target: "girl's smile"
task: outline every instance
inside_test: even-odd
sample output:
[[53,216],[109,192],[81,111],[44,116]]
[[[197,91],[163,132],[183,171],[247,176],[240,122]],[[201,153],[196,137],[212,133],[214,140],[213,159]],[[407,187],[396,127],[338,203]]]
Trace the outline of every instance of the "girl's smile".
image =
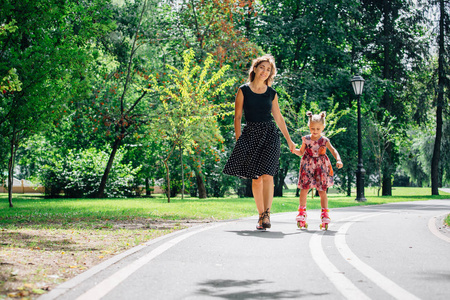
[[316,122],[311,122],[309,126],[310,131],[312,140],[318,140],[322,135],[322,131],[323,133],[324,128],[323,124]]

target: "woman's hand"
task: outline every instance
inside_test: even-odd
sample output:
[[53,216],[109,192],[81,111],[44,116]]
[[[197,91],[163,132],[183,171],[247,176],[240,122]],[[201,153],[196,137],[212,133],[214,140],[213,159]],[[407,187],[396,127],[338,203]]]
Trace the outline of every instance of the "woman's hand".
[[291,140],[289,140],[288,143],[289,148],[292,153],[294,152],[295,149],[296,151],[296,146],[294,142]]

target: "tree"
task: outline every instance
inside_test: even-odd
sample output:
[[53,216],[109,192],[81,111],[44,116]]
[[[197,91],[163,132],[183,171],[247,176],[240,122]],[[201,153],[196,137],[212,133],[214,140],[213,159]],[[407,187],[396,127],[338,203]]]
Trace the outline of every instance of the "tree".
[[90,124],[90,131],[97,135],[98,139],[107,141],[110,145],[110,156],[104,171],[96,197],[100,198],[104,197],[108,178],[118,149],[124,145],[129,146],[126,141],[136,141],[149,134],[148,127],[152,121],[154,101],[157,96],[145,89],[149,83],[150,73],[157,74],[154,76],[160,77],[159,72],[160,62],[148,60],[148,56],[152,54],[158,55],[157,47],[153,46],[159,41],[159,34],[164,32],[164,25],[159,22],[160,7],[157,1],[146,0],[142,1],[127,1],[121,6],[113,6],[113,17],[116,21],[117,27],[113,32],[101,36],[98,40],[98,58],[96,62],[102,67],[103,74],[95,74],[92,93],[83,103],[76,103],[77,111],[75,118],[80,129],[86,124]]
[[[427,55],[427,45],[423,39],[425,33],[424,18],[422,12],[416,8],[412,1],[365,0],[361,2],[363,14],[361,23],[365,30],[365,38],[362,43],[364,57],[373,63],[372,76],[376,76],[383,81],[384,91],[379,101],[378,122],[390,122],[390,120],[383,120],[386,111],[388,115],[396,118],[394,126],[398,132],[404,132],[405,126],[408,122],[408,115],[405,114],[407,103],[402,97],[406,87],[411,79],[408,75],[408,71],[421,63]],[[383,140],[386,153],[382,169],[382,196],[392,195],[392,178],[398,163],[398,155],[395,151],[394,144],[389,140]]]
[[[179,70],[172,66],[167,66],[171,72],[167,74],[170,80],[159,82],[156,76],[150,75],[151,87],[144,90],[159,93],[161,104],[157,107],[158,123],[154,124],[154,130],[158,131],[166,148],[163,163],[166,169],[166,173],[168,202],[170,202],[170,173],[168,161],[178,146],[193,154],[201,146],[210,145],[223,142],[217,123],[216,118],[232,113],[231,108],[233,104],[215,104],[215,98],[227,87],[234,83],[233,77],[218,85],[219,81],[230,66],[223,66],[216,72],[209,74],[213,59],[213,55],[208,55],[202,68],[193,62],[195,54],[193,50],[186,50],[183,54],[183,68]],[[193,169],[197,174],[201,174],[201,160],[193,160],[199,164]]]
[[177,44],[173,46],[176,50],[181,52],[187,48],[192,48],[196,53],[196,59],[199,61],[204,60],[208,53],[212,54],[219,63],[219,67],[225,64],[230,65],[231,77],[237,74],[241,74],[250,62],[252,58],[256,57],[260,52],[257,46],[248,40],[242,32],[237,26],[241,20],[245,18],[247,12],[244,7],[247,5],[251,6],[253,1],[242,1],[238,2],[229,0],[220,1],[214,0],[184,0],[182,1],[171,1],[175,15],[174,19],[177,37],[182,37],[182,40],[177,39]]
[[39,0],[35,1],[3,1],[0,13],[0,19],[5,20],[7,24],[13,24],[16,28],[5,35],[0,35],[0,78],[4,78],[4,74],[10,70],[15,70],[18,78],[17,82],[22,82],[21,91],[10,90],[3,94],[0,115],[0,133],[8,138],[10,147],[8,168],[9,178],[9,203],[12,208],[12,184],[16,150],[23,139],[36,132],[43,131],[53,125],[57,126],[59,116],[63,115],[65,100],[71,96],[71,88],[82,80],[84,73],[84,62],[89,53],[88,41],[97,34],[107,29],[109,25],[102,17],[108,13],[107,0],[99,0],[87,2],[77,1],[62,1],[58,0],[48,1]]
[[439,20],[438,43],[438,81],[436,107],[436,129],[434,146],[432,159],[431,170],[432,195],[439,195],[439,188],[441,185],[441,181],[439,167],[441,155],[441,151],[443,127],[443,114],[445,94],[449,90],[448,67],[449,59],[448,55],[449,41],[448,36],[450,32],[449,28],[450,24],[450,5],[448,1],[440,0],[438,1],[439,7],[439,12],[440,16]]

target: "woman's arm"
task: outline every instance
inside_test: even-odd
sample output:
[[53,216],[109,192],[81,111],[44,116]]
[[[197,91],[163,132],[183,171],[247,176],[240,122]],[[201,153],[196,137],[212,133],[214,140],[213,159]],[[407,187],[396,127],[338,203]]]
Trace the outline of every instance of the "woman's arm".
[[273,101],[272,102],[272,114],[276,123],[280,129],[287,142],[289,146],[290,151],[293,152],[295,148],[295,145],[291,139],[289,134],[287,128],[285,121],[280,111],[278,101],[278,97],[276,94],[275,97]]
[[243,111],[243,106],[244,98],[242,90],[239,88],[235,98],[235,111],[234,122],[235,136],[236,140],[238,140],[241,134],[241,122]]
[[333,147],[329,141],[326,144],[326,146],[328,149],[332,154],[335,158],[337,162],[336,161],[336,165],[338,168],[339,169],[343,167],[343,163],[342,162],[339,154],[337,150]]

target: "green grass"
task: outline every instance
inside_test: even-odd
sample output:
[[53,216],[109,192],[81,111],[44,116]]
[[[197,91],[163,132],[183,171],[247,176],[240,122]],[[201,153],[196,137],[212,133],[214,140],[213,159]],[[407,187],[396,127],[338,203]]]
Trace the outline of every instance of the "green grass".
[[[256,210],[253,198],[239,198],[235,197],[202,199],[187,197],[183,200],[179,197],[172,198],[169,204],[164,196],[158,195],[152,198],[110,199],[46,199],[40,196],[24,195],[14,195],[13,208],[9,208],[6,195],[2,194],[0,198],[0,227],[25,226],[48,228],[55,227],[70,228],[95,227],[117,221],[131,222],[136,219],[155,219],[172,220],[193,219],[202,220],[206,219],[219,220],[235,219],[255,215]],[[376,189],[366,188],[365,193],[368,202],[360,203],[355,201],[355,196],[347,197],[341,194],[329,194],[329,208],[391,203],[395,202],[437,199],[450,199],[450,194],[442,193],[438,196],[430,196],[430,188],[394,188],[392,197],[378,197]],[[273,213],[296,211],[298,206],[298,198],[294,196],[295,190],[287,190],[284,197],[274,199],[272,209]],[[308,200],[308,209],[315,209],[320,208],[319,196],[312,198],[309,193]]]

